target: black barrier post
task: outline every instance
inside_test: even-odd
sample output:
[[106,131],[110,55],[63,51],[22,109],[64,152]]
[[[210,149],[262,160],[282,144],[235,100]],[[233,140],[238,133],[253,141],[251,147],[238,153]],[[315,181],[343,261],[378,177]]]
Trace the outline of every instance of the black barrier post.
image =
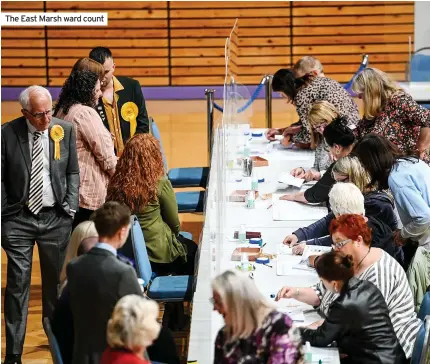
[[215,90],[213,89],[205,89],[206,100],[207,108],[207,124],[208,132],[207,136],[208,140],[208,155],[209,165],[210,167],[212,152],[212,136],[213,132],[214,112],[214,94]]
[[265,105],[266,121],[266,125],[269,129],[272,128],[272,82],[273,76],[271,75],[266,75],[263,80],[264,80],[265,86]]

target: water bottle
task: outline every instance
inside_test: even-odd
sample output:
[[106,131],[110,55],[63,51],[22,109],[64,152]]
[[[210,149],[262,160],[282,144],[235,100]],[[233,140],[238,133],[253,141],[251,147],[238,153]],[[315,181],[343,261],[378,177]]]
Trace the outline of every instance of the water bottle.
[[306,342],[305,347],[304,360],[306,364],[312,364],[312,353],[311,349],[310,342]]
[[242,253],[241,260],[241,270],[242,272],[246,272],[249,271],[249,261],[248,254],[246,253]]
[[251,178],[251,190],[253,191],[257,191],[258,189],[258,178],[256,176],[255,170],[253,170]]
[[245,225],[240,225],[239,234],[238,239],[239,237],[239,242],[242,243],[246,243],[246,230]]
[[254,209],[255,207],[255,192],[253,191],[249,191],[247,195],[247,208],[250,209]]
[[244,145],[243,154],[244,157],[246,158],[250,156],[250,143],[248,139],[247,139]]

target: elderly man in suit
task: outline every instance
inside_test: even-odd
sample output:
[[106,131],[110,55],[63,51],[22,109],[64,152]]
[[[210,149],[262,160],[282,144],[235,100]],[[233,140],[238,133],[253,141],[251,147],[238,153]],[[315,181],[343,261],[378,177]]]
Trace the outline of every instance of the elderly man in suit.
[[145,100],[139,82],[131,78],[122,76],[114,77],[115,64],[113,60],[112,52],[108,48],[102,47],[96,47],[90,52],[89,57],[103,65],[105,72],[104,78],[101,83],[101,88],[103,95],[96,108],[103,122],[111,133],[114,139],[115,149],[119,157],[122,153],[126,142],[136,133],[148,133],[150,128],[148,114],[146,109]]
[[39,86],[31,86],[22,92],[19,99],[23,116],[3,125],[1,136],[1,217],[1,244],[8,258],[7,281],[4,302],[4,309],[6,340],[6,364],[21,363],[21,358],[26,330],[33,250],[36,241],[38,245],[42,278],[42,292],[43,316],[51,317],[58,293],[59,277],[65,251],[69,238],[74,215],[78,205],[79,171],[74,128],[70,123],[52,117],[52,99],[48,90]]

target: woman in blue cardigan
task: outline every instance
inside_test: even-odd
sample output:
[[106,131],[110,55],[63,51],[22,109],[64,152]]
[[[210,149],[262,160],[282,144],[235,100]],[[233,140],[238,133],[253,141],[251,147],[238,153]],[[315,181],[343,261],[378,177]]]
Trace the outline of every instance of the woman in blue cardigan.
[[424,162],[415,157],[402,155],[398,148],[385,138],[375,134],[367,134],[356,146],[353,152],[360,160],[371,176],[371,184],[378,184],[379,189],[390,189],[393,195],[403,227],[395,232],[395,240],[396,244],[403,247],[405,254],[405,263],[411,260],[418,245],[430,250],[430,167]]

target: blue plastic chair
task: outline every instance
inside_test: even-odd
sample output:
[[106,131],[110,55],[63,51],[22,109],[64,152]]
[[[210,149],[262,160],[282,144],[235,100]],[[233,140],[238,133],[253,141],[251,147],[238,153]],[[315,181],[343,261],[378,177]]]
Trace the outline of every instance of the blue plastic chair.
[[422,320],[424,320],[425,317],[430,315],[430,292],[427,292],[424,296],[424,297],[421,303],[419,312],[418,313],[418,317]]
[[173,188],[194,187],[199,187],[206,188],[209,172],[209,167],[192,167],[174,168],[168,171],[167,161],[165,157],[164,149],[162,144],[161,135],[157,125],[154,120],[150,118],[151,131],[153,136],[160,142],[162,152],[163,156],[163,161],[166,172],[167,171],[167,175],[172,184]]
[[424,321],[417,335],[415,343],[411,360],[411,364],[428,364],[427,358],[429,359],[430,352],[429,346],[430,348],[430,316],[427,316]]
[[63,362],[58,342],[52,330],[51,324],[49,319],[50,318],[47,317],[43,318],[43,326],[46,334],[48,338],[49,347],[51,355],[53,362],[53,364],[63,364]]
[[[173,169],[168,173],[168,177],[174,188],[183,187],[206,187],[207,179],[209,171],[209,167],[199,167],[197,168],[179,168]],[[200,213],[204,211],[205,191],[186,191],[182,192],[175,192],[178,206],[178,211],[181,213]],[[153,136],[160,142],[161,149],[163,157],[163,161],[166,172],[167,170],[167,162],[165,157],[164,150],[159,130],[154,120],[150,118],[151,131]]]
[[194,276],[157,276],[152,271],[147,251],[143,233],[138,220],[136,216],[131,216],[132,224],[129,236],[125,244],[119,251],[130,259],[134,260],[137,276],[144,281],[143,285],[146,290],[147,296],[153,300],[165,302],[174,302],[191,301],[193,294],[193,290]]
[[206,191],[186,191],[182,192],[177,192],[175,193],[178,206],[178,212],[183,213],[190,212],[188,213],[200,212],[204,212],[204,205],[205,201]]
[[[411,61],[409,67],[410,76],[409,78],[410,82],[430,82],[430,47],[426,47],[415,51],[413,56],[411,57]],[[430,109],[430,104],[423,104],[421,105],[429,109]]]
[[430,47],[426,47],[416,50],[411,58],[410,67],[409,65],[410,71],[410,82],[430,82]]

